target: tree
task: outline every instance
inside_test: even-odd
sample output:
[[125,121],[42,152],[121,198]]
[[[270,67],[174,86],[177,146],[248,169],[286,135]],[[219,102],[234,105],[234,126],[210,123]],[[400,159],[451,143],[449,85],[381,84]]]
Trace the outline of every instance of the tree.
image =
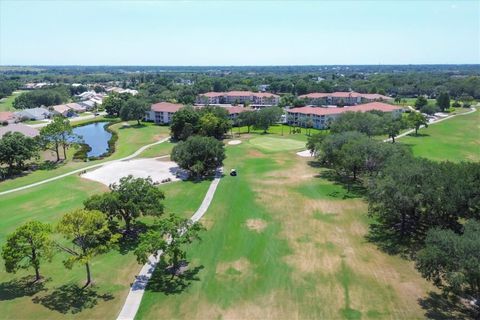
[[37,141],[33,139],[25,136],[21,133],[17,132],[7,132],[0,140],[0,164],[4,164],[8,166],[8,177],[13,173],[14,169],[23,169],[25,162],[34,157],[38,157],[38,146]]
[[139,244],[135,252],[137,259],[141,263],[145,263],[151,254],[157,256],[160,250],[162,250],[161,260],[163,264],[170,267],[171,271],[172,277],[176,275],[178,269],[186,258],[186,254],[185,247],[196,240],[200,240],[199,233],[204,229],[202,225],[189,219],[181,218],[171,213],[166,219],[157,221],[151,229],[146,233],[141,235]]
[[335,133],[347,132],[352,131],[357,131],[366,134],[367,136],[371,136],[382,133],[383,129],[383,121],[382,116],[372,112],[352,112],[348,111],[341,114],[331,123],[330,128],[330,132]]
[[68,119],[60,116],[56,116],[47,126],[43,127],[40,131],[40,138],[41,144],[44,149],[50,149],[56,153],[57,161],[61,160],[60,159],[60,155],[59,148],[63,147],[64,159],[66,159],[66,150],[71,144],[79,141],[79,137],[73,134],[73,130]]
[[136,98],[131,98],[123,104],[121,108],[119,113],[122,120],[126,121],[131,120],[137,120],[137,124],[140,125],[140,120],[144,119],[148,106],[145,101],[135,97]]
[[437,106],[441,109],[439,110],[444,111],[450,108],[450,97],[448,93],[447,92],[443,92],[439,94],[436,100]]
[[32,268],[35,270],[35,281],[37,281],[41,278],[39,270],[42,261],[51,261],[53,254],[53,244],[50,238],[51,231],[51,227],[47,224],[36,221],[30,221],[17,228],[13,233],[7,236],[7,241],[2,250],[2,257],[5,262],[5,268],[7,272],[14,273],[18,270]]
[[185,141],[180,142],[173,148],[171,158],[174,161],[178,164],[180,168],[187,170],[198,178],[205,175],[213,173],[218,167],[222,166],[223,161],[225,158],[224,144],[216,139],[211,137],[191,136]]
[[419,96],[416,100],[414,105],[417,110],[418,110],[424,106],[426,106],[428,104],[428,100],[423,96]]
[[103,109],[104,108],[108,115],[113,116],[119,116],[120,112],[122,108],[129,99],[131,95],[127,93],[117,94],[119,93],[111,93],[103,100],[102,105]]
[[386,114],[384,118],[383,123],[384,126],[383,131],[387,134],[390,139],[392,139],[392,143],[395,143],[395,137],[399,134],[401,129],[404,127],[403,122],[401,117],[394,117],[390,114]]
[[250,132],[251,127],[255,124],[256,111],[245,111],[239,114],[239,118],[242,124],[243,125],[247,126],[247,133],[251,133]]
[[173,115],[172,120],[170,127],[172,139],[177,141],[181,141],[185,140],[196,132],[198,131],[198,125],[200,117],[199,113],[195,111],[194,107],[188,106],[182,108]]
[[119,184],[113,183],[110,187],[110,192],[92,196],[85,201],[84,205],[87,210],[97,210],[106,214],[109,219],[119,218],[125,222],[126,235],[132,232],[132,225],[139,216],[159,216],[163,214],[164,210],[163,201],[165,197],[163,192],[155,186],[150,178],[135,178],[131,175],[120,179]]
[[108,223],[103,213],[95,210],[93,211],[79,209],[66,214],[62,218],[58,224],[57,229],[66,239],[71,240],[72,246],[66,246],[56,243],[59,248],[71,256],[63,261],[66,268],[71,269],[75,263],[80,263],[85,265],[87,276],[85,288],[92,282],[90,267],[90,262],[94,257],[107,252],[115,245],[120,235],[114,234],[110,231]]
[[221,140],[224,136],[232,126],[229,117],[228,112],[225,108],[219,107],[204,107],[198,111],[200,114],[198,133],[201,135],[214,137]]
[[438,110],[438,107],[433,105],[425,105],[420,108],[420,112],[423,113],[430,115],[431,115],[435,114]]
[[256,115],[254,124],[254,128],[263,130],[264,133],[266,133],[269,127],[280,120],[280,118],[283,113],[282,109],[277,107],[266,107],[256,112]]
[[462,234],[455,233],[451,230],[444,230],[437,228],[428,231],[424,248],[418,252],[416,263],[416,267],[426,279],[433,282],[437,287],[464,297],[468,296],[473,303],[479,308],[480,290],[480,222],[476,220],[470,220],[465,223],[464,229]]
[[415,129],[415,135],[418,135],[418,131],[422,125],[423,126],[428,127],[428,122],[425,116],[419,112],[410,112],[410,113],[407,118],[407,120],[410,126]]

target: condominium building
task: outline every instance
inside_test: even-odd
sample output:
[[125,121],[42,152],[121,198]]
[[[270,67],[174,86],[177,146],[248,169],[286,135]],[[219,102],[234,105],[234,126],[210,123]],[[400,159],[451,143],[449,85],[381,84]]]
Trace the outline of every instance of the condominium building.
[[321,108],[312,106],[308,106],[297,108],[287,109],[287,121],[288,125],[305,126],[308,120],[312,120],[313,128],[322,129],[328,128],[332,121],[341,114],[349,111],[354,112],[366,112],[375,110],[385,112],[389,112],[395,114],[400,114],[404,109],[389,104],[378,102],[373,102],[369,103],[347,107],[339,108]]
[[169,124],[171,121],[174,113],[181,109],[183,106],[182,104],[178,104],[166,102],[162,102],[151,105],[151,109],[146,114],[145,121],[152,121],[158,124]]
[[236,91],[230,91],[228,92],[209,92],[198,95],[196,101],[197,104],[243,104],[247,103],[251,105],[262,106],[269,106],[278,105],[280,97],[274,94],[266,92]]
[[299,96],[299,98],[304,100],[310,105],[320,106],[325,105],[338,105],[349,106],[376,101],[393,101],[393,98],[384,95],[376,94],[369,94],[353,92],[334,92],[332,93],[311,93]]

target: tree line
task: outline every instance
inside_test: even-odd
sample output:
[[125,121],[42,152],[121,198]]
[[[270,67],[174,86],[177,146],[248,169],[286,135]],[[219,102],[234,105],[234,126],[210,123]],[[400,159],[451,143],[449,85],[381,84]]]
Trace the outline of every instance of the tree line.
[[340,131],[327,135],[318,134],[310,137],[307,146],[315,154],[318,161],[324,166],[333,169],[337,175],[350,181],[348,186],[354,183],[359,184],[365,188],[369,215],[372,220],[367,238],[389,253],[399,253],[414,260],[416,267],[422,275],[447,293],[452,293],[471,302],[478,313],[480,293],[480,239],[477,234],[480,227],[480,164],[465,162],[460,163],[444,162],[436,162],[421,158],[415,158],[407,147],[401,145],[381,142],[371,138],[365,132],[353,131]]

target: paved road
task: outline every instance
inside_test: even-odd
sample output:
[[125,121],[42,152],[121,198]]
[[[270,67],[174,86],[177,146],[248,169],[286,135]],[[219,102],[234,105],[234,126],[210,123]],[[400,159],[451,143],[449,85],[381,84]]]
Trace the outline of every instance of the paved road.
[[[162,252],[159,251],[156,258],[153,254],[148,258],[148,262],[143,266],[132,285],[126,300],[120,313],[117,318],[117,320],[133,320],[137,313],[147,285],[159,261]],[[190,219],[194,222],[199,221],[209,207],[221,178],[221,171],[219,170],[215,178],[212,182],[199,208]]]
[[95,168],[116,162],[122,161],[129,160],[139,155],[145,150],[150,147],[164,142],[170,140],[170,136],[154,143],[149,144],[144,146],[140,148],[132,154],[126,157],[120,159],[108,161],[101,163],[89,166],[74,170],[64,174],[50,178],[34,183],[20,187],[0,192],[0,196],[19,191],[34,187],[40,185],[53,181],[75,174],[79,173],[83,171]]
[[[97,117],[106,115],[108,113],[104,112],[100,112],[96,117],[94,114],[76,117],[68,118],[72,123],[84,120],[93,119]],[[31,124],[26,124],[29,126],[35,128],[39,128],[43,127],[47,125],[51,122],[51,120],[47,120],[47,121],[43,123]]]

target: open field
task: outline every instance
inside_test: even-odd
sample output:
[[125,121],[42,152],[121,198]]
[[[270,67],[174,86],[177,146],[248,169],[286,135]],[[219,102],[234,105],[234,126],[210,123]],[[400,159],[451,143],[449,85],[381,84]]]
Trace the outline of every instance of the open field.
[[[0,191],[4,191],[10,189],[30,184],[77,169],[89,166],[95,164],[125,157],[133,153],[141,147],[147,144],[152,143],[168,136],[169,132],[168,127],[161,127],[150,123],[146,123],[142,126],[138,127],[133,124],[137,123],[133,120],[130,127],[123,127],[123,122],[115,124],[111,128],[117,132],[119,136],[116,146],[116,150],[113,155],[105,159],[86,162],[68,160],[65,164],[61,165],[56,168],[47,170],[38,170],[27,175],[13,179],[0,182]],[[73,149],[69,152],[73,156]]]
[[[92,273],[96,285],[90,290],[80,290],[85,278],[84,266],[79,265],[70,270],[65,269],[62,263],[63,253],[57,254],[52,262],[43,264],[40,271],[48,280],[40,285],[32,286],[25,282],[26,277],[32,274],[31,270],[10,274],[5,272],[3,261],[0,258],[0,302],[1,318],[16,319],[62,319],[66,317],[88,319],[114,319],[120,310],[135,275],[140,269],[130,248],[121,245],[120,248],[93,260]],[[36,219],[43,222],[56,223],[63,214],[73,209],[80,208],[83,202],[89,195],[105,191],[106,187],[101,184],[82,179],[77,176],[71,176],[41,186],[0,197],[0,218],[2,222],[0,226],[0,242],[3,246],[6,235],[25,221]],[[179,182],[159,186],[166,194],[165,207],[167,212],[175,212],[183,216],[189,216],[198,208],[209,185],[209,180],[200,183],[188,182]],[[140,220],[148,224],[152,220],[151,216]]]
[[0,112],[3,111],[12,111],[12,112],[16,110],[13,106],[13,102],[17,96],[21,94],[23,92],[21,91],[16,91],[9,96],[5,98],[0,101]]
[[410,135],[399,140],[402,144],[410,145],[415,155],[436,160],[465,161],[480,161],[480,111],[467,115],[462,115],[419,130],[419,136]]
[[[359,195],[347,192],[342,186],[330,181],[326,172],[310,166],[308,160],[296,156],[294,151],[272,152],[245,141],[239,145],[227,147],[226,172],[233,168],[237,169],[238,177],[225,176],[220,183],[212,204],[205,217],[208,230],[203,236],[203,241],[189,249],[190,268],[183,281],[191,284],[185,289],[181,288],[182,281],[170,281],[157,272],[147,289],[137,319],[192,319],[245,319],[344,318],[348,319],[371,318],[422,318],[424,313],[416,300],[425,296],[430,287],[417,273],[410,262],[378,251],[375,246],[366,242],[364,236],[367,231],[366,205]],[[285,143],[282,138],[271,135],[268,139],[275,139],[278,145]]]

